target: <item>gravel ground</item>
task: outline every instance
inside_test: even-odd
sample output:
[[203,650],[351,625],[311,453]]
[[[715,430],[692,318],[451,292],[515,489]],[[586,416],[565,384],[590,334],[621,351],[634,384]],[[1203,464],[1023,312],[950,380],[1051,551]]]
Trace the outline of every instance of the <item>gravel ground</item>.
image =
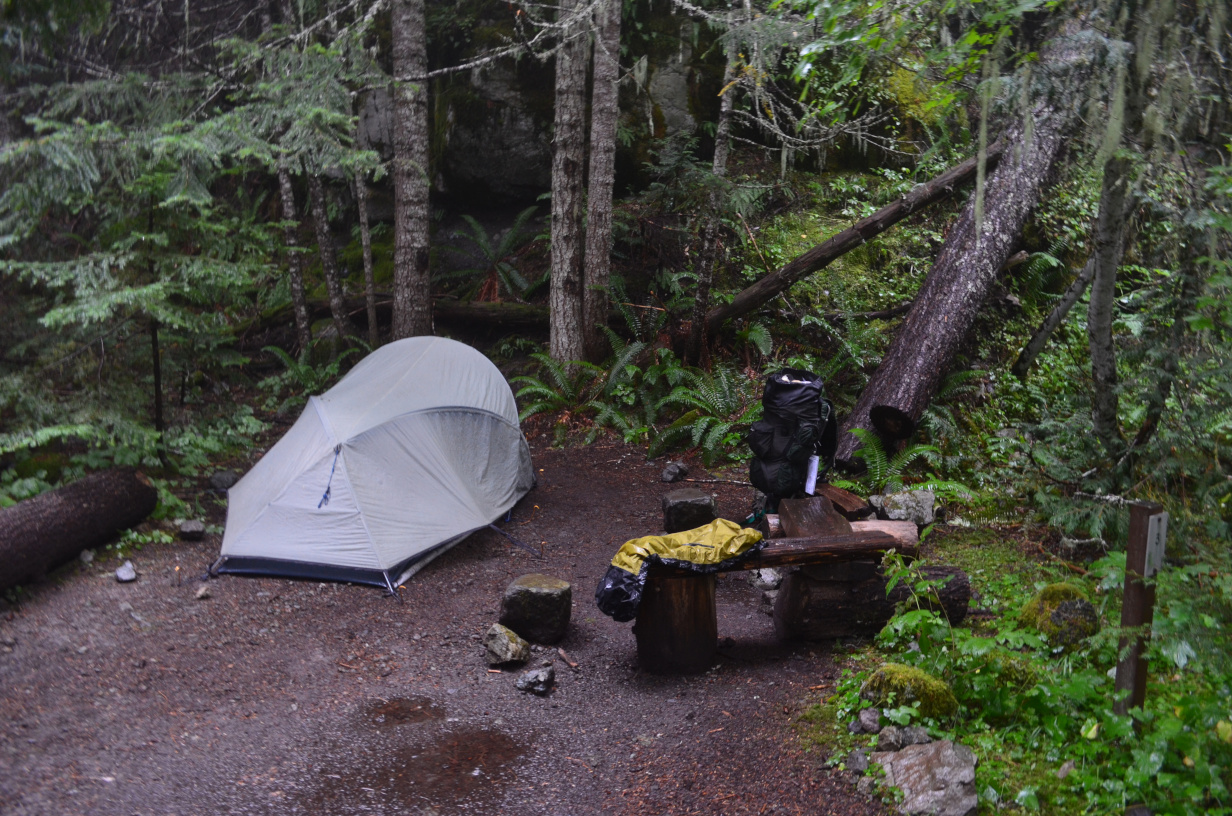
[[[69,567],[29,591],[19,606],[0,608],[0,812],[7,814],[441,814],[749,813],[878,814],[888,812],[799,748],[791,722],[831,687],[838,672],[825,645],[779,645],[758,593],[738,573],[718,581],[720,660],[712,671],[689,678],[656,677],[638,671],[631,624],[617,624],[596,611],[593,590],[619,543],[661,529],[662,462],[647,463],[639,448],[593,445],[565,450],[534,449],[540,485],[519,504],[505,529],[544,553],[534,557],[492,532],[475,534],[408,581],[401,604],[368,587],[227,576],[207,583],[211,597],[197,600],[199,577],[218,553],[219,539],[150,547],[130,555],[141,577],[130,585],[114,581],[115,558]],[[514,690],[517,672],[490,673],[478,640],[498,615],[501,593],[510,580],[527,572],[543,572],[572,582],[575,602],[571,631],[560,646],[578,666],[571,669],[554,648],[537,649],[532,665],[554,660],[558,686],[546,699]],[[752,490],[730,485],[689,485],[714,488],[724,516],[745,516]]]

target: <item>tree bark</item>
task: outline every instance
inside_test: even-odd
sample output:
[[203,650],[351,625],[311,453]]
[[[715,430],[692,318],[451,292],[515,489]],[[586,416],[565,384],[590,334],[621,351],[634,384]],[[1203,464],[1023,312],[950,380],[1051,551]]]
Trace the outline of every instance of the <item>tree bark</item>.
[[394,312],[391,339],[433,334],[429,263],[429,134],[426,84],[408,79],[424,76],[427,66],[424,0],[393,0],[391,17],[394,84],[393,182],[395,195]]
[[576,19],[576,0],[562,0],[560,15],[566,24],[562,32],[563,41],[556,55],[554,139],[552,176],[550,319],[550,356],[562,362],[581,360],[584,356],[582,254],[581,234],[585,123],[585,33]]
[[639,667],[649,672],[659,674],[690,674],[705,671],[713,664],[717,651],[716,579],[714,575],[675,576],[661,573],[653,568],[647,578],[633,630],[636,638]]
[[[733,83],[735,79],[735,64],[738,57],[738,50],[735,41],[728,41],[725,50],[725,65],[719,115],[716,123],[715,140],[715,148],[712,165],[713,172],[717,175],[725,176],[730,149],[730,132],[733,106],[734,102]],[[728,13],[729,30],[733,25],[735,20],[735,11]]]
[[850,467],[858,438],[849,432],[856,427],[873,430],[868,412],[876,405],[889,405],[917,422],[940,384],[997,277],[1008,258],[1064,144],[1071,117],[1046,107],[1033,112],[1034,124],[1031,139],[1023,139],[1022,124],[1015,124],[996,170],[991,175],[985,188],[982,227],[977,232],[976,199],[972,197],[947,235],[944,247],[900,326],[885,357],[861,394],[840,435],[836,460]]
[[1091,282],[1095,270],[1094,259],[1089,259],[1077,277],[1071,284],[1023,349],[1012,367],[1012,373],[1020,379],[1024,380],[1038,354],[1042,351],[1051,335],[1064,320],[1073,306],[1080,298]]
[[368,340],[370,348],[374,350],[380,345],[380,333],[377,315],[371,234],[368,213],[368,190],[366,180],[362,173],[356,173],[355,183],[363,259],[365,288],[365,297],[368,325]]
[[346,316],[345,301],[338,265],[336,249],[328,222],[324,189],[320,177],[315,174],[308,174],[311,207],[315,233],[318,244],[318,251],[330,306],[332,320],[340,343],[351,334],[350,323]]
[[287,251],[287,257],[289,280],[299,355],[306,355],[311,345],[311,323],[308,311],[300,254],[296,252],[297,242],[298,217],[290,173],[286,168],[279,168],[278,175],[283,221],[287,223],[284,228],[284,240]]
[[[708,310],[706,321],[707,329],[713,337],[726,320],[745,315],[782,293],[803,278],[822,269],[835,259],[873,238],[912,213],[950,196],[954,190],[971,182],[975,178],[978,161],[973,157],[917,187],[898,200],[796,258],[777,271],[764,277],[738,294],[731,303]],[[987,166],[992,167],[1001,159],[1003,148],[1002,141],[989,146],[987,153]]]
[[708,334],[706,330],[706,318],[715,268],[722,251],[720,244],[720,226],[717,214],[714,210],[719,205],[719,201],[712,201],[712,211],[706,216],[701,236],[701,246],[698,259],[695,265],[696,275],[694,302],[691,318],[689,343],[686,357],[693,365],[707,366]]
[[590,152],[583,306],[584,352],[587,359],[595,363],[607,355],[608,341],[601,329],[607,322],[612,239],[612,219],[618,97],[619,54],[622,0],[605,0],[596,11],[591,104]]
[[1124,440],[1119,427],[1116,358],[1112,329],[1115,306],[1116,273],[1122,257],[1127,233],[1126,221],[1129,213],[1128,159],[1114,158],[1105,165],[1095,239],[1094,270],[1088,307],[1088,336],[1093,378],[1092,413],[1094,432],[1109,457],[1116,460],[1124,450]]
[[0,510],[0,591],[39,578],[56,567],[74,558],[83,550],[103,545],[118,532],[139,523],[153,511],[157,502],[157,491],[144,475],[132,469],[114,469],[98,472],[65,486]]

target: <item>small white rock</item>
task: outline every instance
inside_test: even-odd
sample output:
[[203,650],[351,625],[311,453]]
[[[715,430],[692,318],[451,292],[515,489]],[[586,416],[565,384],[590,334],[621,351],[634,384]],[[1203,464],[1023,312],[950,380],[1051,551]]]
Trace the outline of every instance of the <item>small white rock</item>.
[[194,596],[196,600],[204,600],[211,597],[211,592],[208,584],[203,584],[196,592]]
[[131,561],[126,561],[123,565],[116,570],[115,575],[117,581],[123,583],[133,582],[137,580],[137,573]]

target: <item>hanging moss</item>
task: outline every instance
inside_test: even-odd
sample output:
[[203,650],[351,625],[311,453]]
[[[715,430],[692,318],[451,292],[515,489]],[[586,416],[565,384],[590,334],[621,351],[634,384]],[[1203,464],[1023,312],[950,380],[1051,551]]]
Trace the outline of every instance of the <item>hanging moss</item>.
[[952,716],[957,710],[957,700],[947,683],[917,668],[897,663],[886,663],[876,670],[865,683],[861,690],[861,696],[877,706],[919,704],[921,716],[937,718]]

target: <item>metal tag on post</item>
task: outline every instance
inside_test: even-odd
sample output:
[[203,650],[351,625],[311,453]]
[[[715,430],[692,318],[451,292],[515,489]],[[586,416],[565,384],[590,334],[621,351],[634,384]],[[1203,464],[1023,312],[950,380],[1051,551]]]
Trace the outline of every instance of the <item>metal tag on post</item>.
[[1166,535],[1169,516],[1166,512],[1150,515],[1148,523],[1146,554],[1143,577],[1149,580],[1161,570],[1165,551]]

